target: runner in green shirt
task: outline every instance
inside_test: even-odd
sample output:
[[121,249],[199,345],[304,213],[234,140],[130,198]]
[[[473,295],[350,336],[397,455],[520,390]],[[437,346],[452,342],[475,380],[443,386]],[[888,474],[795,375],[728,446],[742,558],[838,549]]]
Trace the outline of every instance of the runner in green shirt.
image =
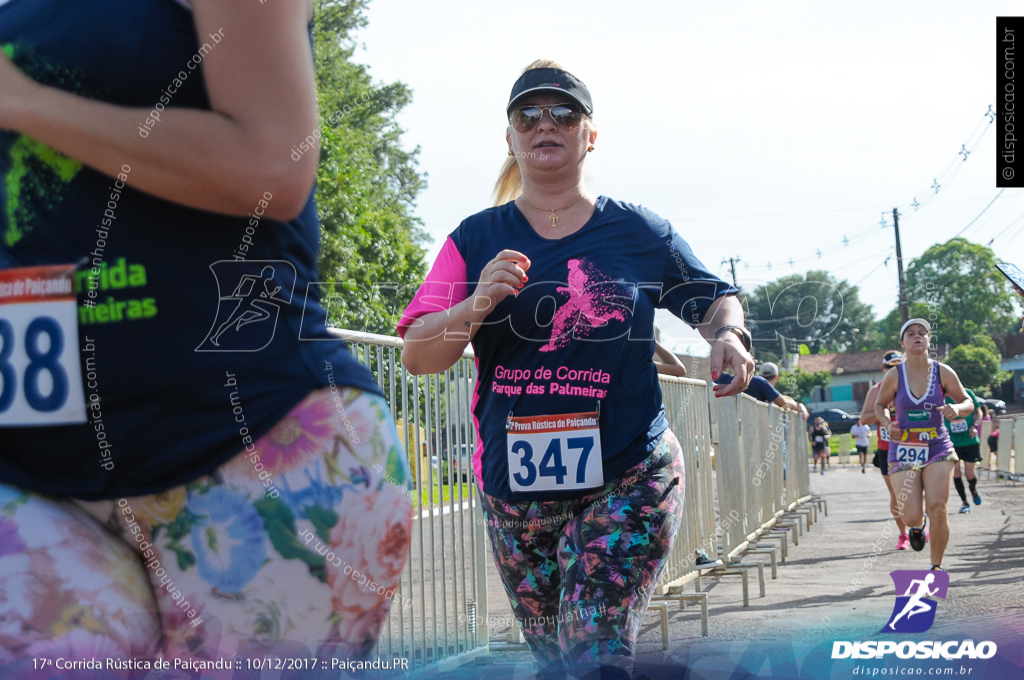
[[[974,469],[976,464],[981,462],[979,433],[981,418],[980,401],[971,390],[967,388],[966,392],[973,402],[975,407],[974,411],[965,418],[950,421],[946,420],[946,427],[949,431],[951,440],[959,458],[963,462],[970,491],[975,504],[980,506],[981,498],[976,488],[977,481]],[[954,468],[953,483],[962,501],[961,514],[969,513],[971,509],[966,497],[959,461]],[[947,394],[945,403],[952,403],[952,399]]]

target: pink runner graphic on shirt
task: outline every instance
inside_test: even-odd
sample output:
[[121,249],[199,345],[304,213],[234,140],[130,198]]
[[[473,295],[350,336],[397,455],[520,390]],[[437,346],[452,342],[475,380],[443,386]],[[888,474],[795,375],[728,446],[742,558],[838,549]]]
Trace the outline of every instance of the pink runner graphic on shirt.
[[605,325],[609,320],[627,321],[623,311],[599,299],[595,294],[595,284],[613,280],[603,274],[586,259],[574,259],[568,260],[568,286],[556,288],[557,292],[566,294],[570,297],[557,310],[552,321],[552,332],[550,341],[540,348],[540,352],[548,352],[567,347],[574,337],[586,337],[596,328]]

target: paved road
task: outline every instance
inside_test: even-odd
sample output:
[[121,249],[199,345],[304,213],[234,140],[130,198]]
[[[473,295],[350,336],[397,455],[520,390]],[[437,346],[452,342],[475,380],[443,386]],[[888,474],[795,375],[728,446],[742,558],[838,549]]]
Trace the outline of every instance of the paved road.
[[[743,608],[739,576],[702,580],[710,602],[710,637],[701,638],[698,610],[670,608],[670,650],[662,651],[657,616],[647,615],[637,650],[638,672],[652,678],[683,678],[702,679],[859,677],[888,670],[905,675],[938,672],[946,677],[995,678],[1024,678],[1024,486],[982,477],[978,485],[984,502],[966,515],[957,514],[961,502],[952,488],[949,512],[952,533],[944,564],[951,580],[947,598],[939,601],[933,628],[922,634],[891,636],[879,633],[892,612],[896,595],[890,571],[929,568],[928,552],[895,551],[896,527],[888,516],[888,495],[878,471],[870,467],[866,475],[855,465],[811,477],[812,490],[827,499],[829,516],[819,513],[819,521],[800,537],[800,546],[789,545],[789,557],[780,564],[777,581],[768,577],[766,598],[759,598],[755,578],[751,578],[751,607]],[[834,641],[895,640],[995,640],[999,649],[994,659],[904,661],[891,654],[883,661],[831,660]],[[461,677],[531,678],[529,653],[503,652],[457,674]]]

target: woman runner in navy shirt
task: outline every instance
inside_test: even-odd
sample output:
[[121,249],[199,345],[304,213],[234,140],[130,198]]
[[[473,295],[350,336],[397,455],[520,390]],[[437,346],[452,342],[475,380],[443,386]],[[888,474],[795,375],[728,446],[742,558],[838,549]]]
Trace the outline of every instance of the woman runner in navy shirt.
[[754,368],[736,289],[709,273],[665,220],[641,207],[587,194],[582,167],[597,138],[590,93],[579,79],[552,62],[537,61],[515,82],[507,109],[509,158],[496,188],[497,206],[467,218],[448,238],[429,275],[405,313],[398,331],[405,337],[404,364],[416,374],[441,372],[453,364],[471,341],[479,368],[473,407],[480,435],[472,464],[480,485],[496,562],[520,626],[533,652],[552,675],[601,667],[613,678],[630,672],[637,632],[679,525],[684,485],[681,449],[664,416],[654,354],[653,310],[665,307],[701,332],[712,345],[711,365],[713,376],[729,365],[737,379],[714,388],[717,396],[737,394],[747,387]]

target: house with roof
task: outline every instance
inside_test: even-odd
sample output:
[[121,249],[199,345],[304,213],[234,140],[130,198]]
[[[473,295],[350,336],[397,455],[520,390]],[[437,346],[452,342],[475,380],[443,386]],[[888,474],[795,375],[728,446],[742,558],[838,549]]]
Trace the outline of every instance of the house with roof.
[[797,365],[805,372],[827,371],[831,377],[830,385],[823,387],[816,387],[810,397],[808,409],[813,410],[836,408],[855,414],[860,412],[865,396],[872,385],[880,381],[884,373],[881,367],[883,355],[889,350],[874,350],[870,351],[800,355],[794,357],[794,369]]
[[[809,411],[830,408],[838,408],[854,414],[859,413],[868,389],[882,378],[882,357],[889,349],[857,352],[814,354],[790,357],[792,365],[785,367],[792,371],[797,365],[806,372],[827,371],[832,378],[828,387],[814,389],[808,404]],[[678,355],[686,366],[688,377],[710,381],[710,358]]]

